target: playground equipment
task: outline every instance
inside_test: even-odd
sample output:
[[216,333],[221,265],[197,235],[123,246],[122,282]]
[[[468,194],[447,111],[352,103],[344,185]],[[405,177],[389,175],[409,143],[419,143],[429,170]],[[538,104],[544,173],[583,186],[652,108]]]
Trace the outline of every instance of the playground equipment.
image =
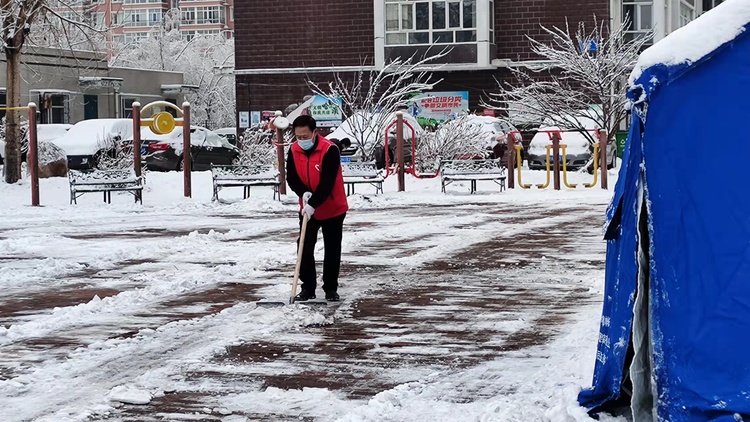
[[[551,174],[550,159],[552,152],[552,145],[547,145],[546,148],[546,182],[543,184],[537,184],[537,188],[542,189],[546,189],[549,185],[551,181]],[[518,156],[520,161],[521,147],[517,146],[516,148],[518,152]],[[519,167],[519,185],[520,183],[520,165]]]
[[[141,161],[144,150],[141,144],[141,133],[140,128],[144,126],[149,128],[154,134],[163,135],[171,133],[178,125],[183,127],[183,169],[184,197],[192,197],[192,186],[191,171],[192,159],[191,155],[190,106],[189,102],[183,102],[181,108],[172,103],[165,101],[154,101],[142,107],[139,102],[134,102],[132,111],[133,127],[133,155],[135,176],[140,177],[142,166]],[[157,107],[173,110],[182,117],[175,118],[169,111],[161,111],[153,114],[148,118],[141,118],[142,113]]]
[[[546,182],[535,185],[540,189],[546,189],[554,180],[554,190],[561,190],[561,181],[568,188],[574,189],[578,186],[568,181],[567,159],[566,158],[568,145],[560,143],[561,139],[561,133],[566,131],[552,130],[554,131],[540,131],[549,135],[552,145],[546,145]],[[606,161],[607,135],[605,130],[593,130],[600,141],[593,145],[593,154],[594,179],[592,183],[585,183],[583,187],[592,188],[598,184],[598,173],[597,169],[601,171],[602,177],[601,183],[602,189],[607,189],[607,166]],[[508,169],[514,169],[516,161],[520,163],[522,159],[521,152],[523,148],[519,145],[515,145],[514,136],[508,136],[508,147],[510,152],[507,163]],[[523,183],[521,165],[516,170],[519,188],[530,189],[532,185]],[[510,170],[508,180],[508,188],[515,188],[514,172]]]
[[[389,143],[389,133],[394,126],[396,127],[396,167],[395,171],[399,178],[399,191],[403,191],[402,187],[405,182],[404,177],[406,172],[417,178],[423,179],[436,178],[439,174],[439,170],[434,173],[419,173],[417,170],[417,141],[416,130],[408,121],[404,120],[402,112],[396,112],[396,119],[387,126],[384,133],[385,157],[385,166],[386,170],[385,177],[388,177],[392,173],[391,168],[391,161]],[[411,145],[411,162],[409,166],[405,166],[404,145],[404,126],[410,130],[412,142]]]

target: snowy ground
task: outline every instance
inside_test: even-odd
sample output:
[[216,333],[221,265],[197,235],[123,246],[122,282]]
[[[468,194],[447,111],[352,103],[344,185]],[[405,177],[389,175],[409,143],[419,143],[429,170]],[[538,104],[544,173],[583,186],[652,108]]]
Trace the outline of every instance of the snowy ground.
[[[450,185],[448,194],[441,194],[439,180],[407,180],[407,193],[396,193],[394,178],[388,178],[384,195],[372,195],[372,187],[359,187],[346,222],[339,306],[317,309],[299,305],[276,308],[255,308],[258,300],[288,300],[295,256],[296,218],[293,198],[273,202],[270,189],[254,189],[250,200],[241,201],[241,190],[223,190],[224,203],[211,203],[210,174],[194,173],[193,199],[182,199],[181,174],[149,174],[143,206],[132,204],[132,196],[113,195],[111,206],[102,203],[99,194],[84,195],[77,206],[69,205],[66,179],[42,180],[40,208],[31,208],[28,184],[0,185],[0,289],[0,421],[158,420],[244,421],[249,420],[371,421],[590,421],[574,400],[579,388],[591,383],[604,274],[603,214],[612,192],[599,189],[497,191],[492,183],[479,183],[480,193],[468,196],[468,185]],[[544,182],[544,173],[524,171],[524,183]],[[590,174],[571,174],[572,182],[591,182]]]

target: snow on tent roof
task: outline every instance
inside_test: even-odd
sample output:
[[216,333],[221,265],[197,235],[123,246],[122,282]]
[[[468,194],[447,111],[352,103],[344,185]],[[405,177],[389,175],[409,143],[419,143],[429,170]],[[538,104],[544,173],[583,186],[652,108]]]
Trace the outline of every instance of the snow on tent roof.
[[672,33],[643,52],[629,78],[631,97],[636,103],[645,101],[659,84],[665,84],[679,76],[698,62],[706,59],[723,46],[731,42],[743,33],[747,33],[750,22],[750,0],[728,0]]

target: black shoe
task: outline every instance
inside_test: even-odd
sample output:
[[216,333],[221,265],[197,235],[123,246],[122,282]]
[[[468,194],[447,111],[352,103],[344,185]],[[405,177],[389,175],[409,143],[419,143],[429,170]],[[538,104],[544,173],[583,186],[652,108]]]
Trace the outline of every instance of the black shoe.
[[302,292],[295,296],[294,301],[298,301],[302,302],[303,301],[307,301],[311,299],[315,299],[316,297],[314,293],[315,292],[310,292],[302,291]]
[[335,302],[340,301],[340,299],[339,295],[335,292],[330,292],[332,293],[326,293],[326,297],[325,297],[327,301]]

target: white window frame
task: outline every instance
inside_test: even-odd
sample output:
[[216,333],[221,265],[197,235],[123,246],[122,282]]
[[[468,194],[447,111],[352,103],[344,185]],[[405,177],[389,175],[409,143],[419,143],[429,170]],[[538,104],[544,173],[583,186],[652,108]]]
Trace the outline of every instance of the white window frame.
[[[702,11],[704,12],[710,10],[714,8],[726,0],[702,0],[701,3]],[[704,6],[706,2],[710,3],[709,7],[704,7]]]
[[[621,8],[622,18],[622,22],[624,22],[626,18],[630,18],[632,26],[630,30],[625,31],[626,34],[633,34],[634,37],[643,37],[654,31],[656,23],[656,6],[654,0],[623,0]],[[644,25],[643,20],[643,16],[647,14],[643,9],[650,8],[650,25]],[[626,16],[625,7],[632,6],[636,9],[635,16]]]
[[[398,28],[390,31],[386,26],[386,46],[404,46],[427,45],[431,43],[451,45],[460,44],[475,44],[477,39],[478,12],[477,7],[480,0],[384,0],[387,20],[389,6],[396,8]],[[428,9],[426,28],[417,29],[417,5],[426,5]],[[434,27],[435,22],[435,6],[442,3],[444,16],[441,27]],[[465,25],[466,15],[465,17],[466,6],[470,3],[474,3],[474,10],[473,25]],[[458,25],[451,26],[450,6],[458,4]],[[474,40],[464,41],[457,41],[459,33],[473,33]],[[413,41],[412,35],[426,35],[426,41]],[[435,34],[451,34],[451,39],[446,41]],[[389,41],[389,37],[394,38],[398,36],[403,36],[403,41]],[[409,10],[409,19],[406,19],[405,11]]]
[[[461,0],[461,27],[453,30],[476,30],[476,41],[440,44],[436,45],[477,45],[477,63],[472,63],[456,65],[455,68],[477,69],[492,68],[490,54],[490,46],[494,41],[494,33],[490,34],[491,28],[495,28],[494,22],[490,23],[491,19],[494,19],[494,13],[489,9],[499,0],[476,0],[475,12],[476,16],[474,28],[463,28],[463,0]],[[430,2],[430,12],[432,12],[432,3],[439,0],[373,0],[374,10],[375,69],[382,69],[385,64],[385,48],[390,47],[414,47],[425,46],[430,44],[408,44],[408,38],[406,44],[396,44],[386,45],[386,3],[395,4]],[[432,14],[430,13],[429,31],[431,42],[433,29]],[[399,31],[402,27],[401,16],[401,8],[399,8]],[[458,0],[443,0],[447,3]],[[393,30],[387,33],[395,33]],[[436,32],[440,32],[439,28]]]
[[679,10],[678,14],[679,18],[679,22],[678,27],[682,27],[686,25],[696,18],[697,7],[696,2],[698,0],[679,0]]

